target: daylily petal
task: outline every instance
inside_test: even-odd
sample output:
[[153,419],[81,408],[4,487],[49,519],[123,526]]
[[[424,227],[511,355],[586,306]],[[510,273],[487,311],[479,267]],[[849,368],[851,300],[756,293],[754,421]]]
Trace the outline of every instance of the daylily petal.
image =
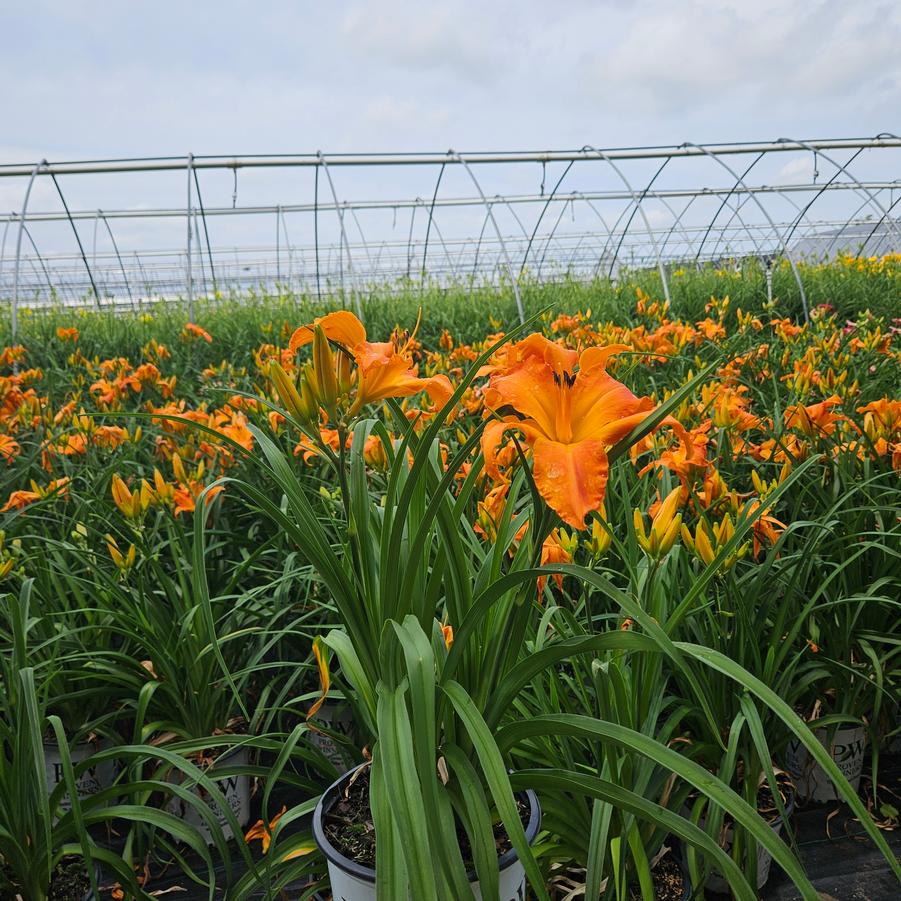
[[585,528],[584,518],[588,513],[601,507],[608,478],[608,463],[604,440],[589,439],[568,445],[538,437],[533,446],[533,468],[535,483],[547,503],[568,524],[579,529]]
[[438,375],[428,378],[418,377],[407,356],[398,354],[392,343],[372,343],[364,342],[355,348],[355,356],[359,369],[357,396],[351,412],[356,413],[366,404],[392,397],[407,397],[425,390],[436,404],[443,405],[454,392],[446,376]]
[[505,371],[493,374],[484,394],[486,408],[496,410],[506,406],[511,406],[524,416],[534,421],[548,438],[554,436],[559,394],[554,378],[554,371],[539,358],[534,356]]
[[531,358],[539,359],[557,373],[572,372],[579,358],[577,352],[550,340],[540,333],[533,333],[513,346],[520,358],[524,360]]
[[302,845],[284,854],[280,857],[280,862],[284,862],[304,856],[305,856],[316,851],[318,846],[314,843]]
[[653,405],[649,399],[640,399],[625,386],[607,373],[603,368],[598,366],[586,372],[580,371],[571,392],[570,413],[574,441],[598,436],[601,430],[617,421],[641,411],[651,409]]
[[634,428],[642,423],[653,410],[653,404],[649,399],[645,399],[640,402],[640,410],[632,414],[607,423],[595,432],[592,437],[598,438],[607,446],[612,446],[630,433]]
[[610,357],[631,349],[627,345],[619,344],[610,344],[612,345],[590,347],[583,351],[579,358],[579,369],[581,374],[585,374],[591,370],[599,367],[605,370]]
[[321,636],[316,635],[312,644],[312,650],[317,666],[320,682],[320,695],[308,711],[306,719],[310,719],[317,713],[326,699],[330,688],[330,675],[328,653]]
[[358,318],[352,313],[348,311],[335,311],[324,316],[316,318],[311,325],[300,326],[292,335],[289,343],[290,351],[295,352],[301,347],[312,342],[315,325],[320,325],[328,339],[349,349],[353,348],[359,344],[366,341],[366,330]]
[[422,387],[426,392],[436,407],[441,408],[449,401],[454,392],[453,386],[447,376],[440,374],[419,381],[423,383]]
[[503,438],[504,432],[518,430],[524,434],[530,443],[543,435],[534,423],[520,420],[515,417],[509,417],[500,420],[492,420],[486,425],[481,437],[481,447],[484,458],[486,472],[492,479],[501,479],[501,474],[496,463],[498,450]]

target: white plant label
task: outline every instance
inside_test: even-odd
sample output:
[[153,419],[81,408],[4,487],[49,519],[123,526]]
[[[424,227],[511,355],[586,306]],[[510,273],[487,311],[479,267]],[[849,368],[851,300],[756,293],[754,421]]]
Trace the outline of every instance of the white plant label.
[[[90,766],[76,777],[77,796],[80,800],[84,800],[111,786],[116,777],[116,762],[110,758]],[[52,792],[64,779],[62,760],[58,747],[54,745],[44,745],[44,751],[47,791]],[[70,750],[70,756],[73,768],[98,751],[98,746],[90,743],[73,746]],[[66,793],[60,803],[61,810],[68,811],[71,807],[71,799]]]
[[[800,798],[821,802],[830,802],[838,798],[831,779],[815,760],[811,757],[806,748],[801,742],[793,738],[789,743],[786,756],[786,768],[791,775]],[[828,750],[832,759],[856,792],[859,786],[867,744],[866,731],[862,726],[837,730],[831,746],[827,748],[828,730],[818,729],[814,734],[821,745]]]

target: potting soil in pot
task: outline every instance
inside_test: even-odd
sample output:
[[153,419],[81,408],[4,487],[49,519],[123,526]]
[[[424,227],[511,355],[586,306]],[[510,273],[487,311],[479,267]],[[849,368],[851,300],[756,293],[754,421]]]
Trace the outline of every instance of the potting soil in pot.
[[[369,804],[369,775],[367,770],[351,784],[345,796],[340,798],[325,818],[324,830],[329,840],[338,851],[355,862],[371,868],[375,868],[375,835]],[[498,858],[513,847],[501,822],[497,822],[493,826]],[[469,839],[464,829],[458,826],[458,835],[462,856],[467,869],[473,869]],[[516,798],[518,810],[524,828],[529,824],[529,807],[522,799]]]
[[[48,901],[84,901],[90,890],[90,880],[85,870],[85,862],[83,858],[75,856],[70,856],[62,859],[53,871],[51,884],[48,895]],[[18,901],[22,896],[17,893],[0,888],[0,901]]]
[[[684,872],[673,852],[669,851],[655,864],[652,870],[652,876],[655,895],[655,901],[682,901],[686,894],[687,882]],[[640,885],[634,885],[629,888],[629,901],[643,901]]]
[[[375,899],[374,869],[376,852],[374,827],[369,806],[369,769],[355,770],[355,777],[323,815],[322,826],[325,838],[334,850],[349,862],[370,871],[368,878],[347,871],[329,859],[329,873],[334,897],[343,901],[357,901]],[[520,861],[514,857],[500,872],[499,898],[503,901],[522,901],[526,896],[526,883],[524,870]],[[457,835],[464,864],[475,880],[470,844],[464,829],[458,824]],[[498,822],[493,827],[498,858],[511,851],[512,845],[502,823]],[[532,807],[524,797],[516,796],[518,813],[524,828],[529,827],[532,817]],[[478,901],[482,896],[478,881],[471,881],[472,897]],[[531,804],[537,805],[537,800],[532,796]]]

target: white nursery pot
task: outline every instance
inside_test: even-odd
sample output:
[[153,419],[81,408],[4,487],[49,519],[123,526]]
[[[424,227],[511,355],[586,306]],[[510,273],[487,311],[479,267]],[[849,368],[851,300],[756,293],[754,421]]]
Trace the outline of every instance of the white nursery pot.
[[[355,765],[349,748],[328,733],[311,730],[307,734],[308,741],[321,752],[340,774],[345,773]],[[349,705],[326,701],[311,720],[310,725],[315,727],[317,724],[340,736],[350,736],[354,724],[352,711]]]
[[[84,800],[113,785],[117,772],[117,765],[115,759],[106,759],[89,767],[76,777],[77,798]],[[44,752],[46,780],[48,793],[53,791],[59,783],[64,782],[62,759],[58,745],[54,743],[44,743]],[[70,747],[69,754],[73,768],[100,750],[105,750],[112,746],[108,740],[90,742],[81,742]],[[60,806],[63,811],[71,810],[71,799],[67,793],[61,799]]]
[[[757,879],[756,886],[758,890],[764,886],[768,880],[772,862],[772,855],[758,842],[757,847]],[[705,890],[716,893],[729,894],[730,887],[727,881],[715,868],[708,877],[704,885]],[[731,854],[734,840],[734,828],[730,826],[725,832],[725,837],[721,844],[726,854]],[[781,834],[784,821],[780,817],[768,823],[777,837]],[[785,810],[786,816],[791,816],[794,808],[794,797],[792,794],[785,804]]]
[[[323,793],[313,815],[312,828],[315,841],[327,860],[330,885],[334,901],[376,901],[376,871],[346,858],[331,844],[324,831],[324,818],[338,800],[346,784],[360,767],[356,767],[343,775]],[[499,858],[499,893],[497,899],[484,899],[475,875],[471,874],[472,897],[478,901],[525,901],[527,894],[525,871],[515,851],[512,847]],[[534,792],[528,790],[525,794],[530,808],[529,821],[525,828],[526,838],[530,844],[534,841],[540,827],[541,815],[538,799]]]
[[[216,767],[246,766],[249,762],[249,750],[245,745],[223,753],[205,773],[217,786],[224,796],[229,808],[236,818],[239,826],[244,827],[249,820],[251,795],[250,777],[245,774],[222,776],[217,779]],[[208,843],[212,843],[212,831],[195,807],[177,796],[172,796],[168,802],[165,809],[196,829]],[[226,839],[232,838],[233,834],[225,814],[213,800],[202,786],[197,785],[191,790],[203,800],[209,809],[213,811]],[[178,771],[169,775],[171,781],[181,781],[182,773]]]
[[[793,736],[789,742],[786,754],[786,769],[791,776],[799,798],[819,802],[830,802],[838,799],[832,780],[808,752],[804,745]],[[830,746],[829,741],[830,730],[826,728],[815,729],[814,735],[822,746],[826,748],[835,763],[856,792],[859,786],[867,743],[867,730],[862,727],[839,728],[834,734]]]

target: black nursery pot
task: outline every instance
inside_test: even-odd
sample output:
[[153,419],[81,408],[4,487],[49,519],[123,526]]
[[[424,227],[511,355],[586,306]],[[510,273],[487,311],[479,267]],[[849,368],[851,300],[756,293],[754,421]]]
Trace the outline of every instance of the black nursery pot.
[[[376,894],[375,888],[376,870],[348,858],[332,845],[325,833],[324,824],[325,818],[339,800],[346,787],[357,772],[369,764],[362,764],[342,775],[324,792],[313,814],[312,831],[317,845],[327,859],[329,875],[333,897],[342,901],[374,901]],[[504,901],[519,901],[525,897],[525,872],[515,850],[511,848],[499,856],[500,884],[499,900]],[[529,790],[518,794],[529,806],[529,818],[525,828],[526,837],[530,845],[534,842],[541,825],[541,813],[537,795]],[[469,872],[469,878],[476,898],[481,898],[475,872]]]

